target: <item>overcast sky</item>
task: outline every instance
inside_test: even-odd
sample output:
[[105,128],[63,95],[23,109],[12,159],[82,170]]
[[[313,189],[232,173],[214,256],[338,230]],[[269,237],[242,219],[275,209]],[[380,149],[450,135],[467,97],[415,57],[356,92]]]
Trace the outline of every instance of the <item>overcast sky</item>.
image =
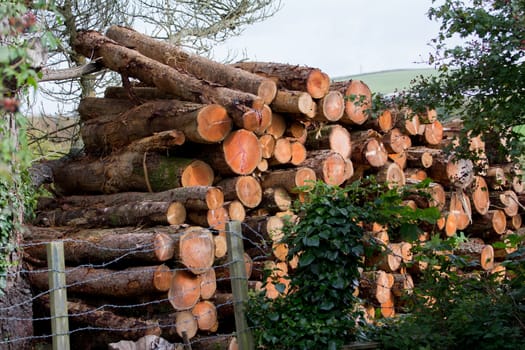
[[272,17],[262,22],[247,27],[240,37],[231,38],[226,43],[215,48],[214,57],[219,60],[224,59],[229,53],[233,53],[239,58],[245,56],[251,60],[266,61],[304,65],[320,68],[332,77],[391,69],[408,68],[422,68],[428,65],[421,64],[432,50],[428,43],[438,32],[438,23],[429,20],[426,14],[432,3],[432,0],[369,0],[365,1],[349,0],[282,0],[282,9]]

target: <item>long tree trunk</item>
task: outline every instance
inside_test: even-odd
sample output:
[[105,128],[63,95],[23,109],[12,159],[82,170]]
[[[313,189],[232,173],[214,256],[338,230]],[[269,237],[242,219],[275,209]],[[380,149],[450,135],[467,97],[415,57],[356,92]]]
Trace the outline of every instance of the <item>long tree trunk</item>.
[[[101,153],[108,153],[112,150],[120,148],[137,139],[162,131],[173,129],[183,132],[188,141],[199,143],[214,143],[222,141],[230,131],[232,123],[225,109],[219,105],[205,105],[188,102],[184,102],[173,100],[150,101],[133,108],[117,116],[108,117],[104,114],[85,123],[81,129],[83,141],[87,152],[96,154]],[[103,99],[90,99],[89,103],[97,104]]]
[[[213,85],[188,75],[181,73],[175,69],[118,44],[114,41],[94,31],[79,31],[74,44],[75,49],[87,57],[95,58],[100,57],[102,62],[105,66],[126,76],[133,77],[159,89],[173,94],[183,100],[192,102],[223,105],[227,110],[231,118],[241,127],[252,125],[253,119],[260,120],[260,115],[271,115],[271,111],[264,103],[263,99],[252,94]],[[245,116],[247,120],[245,126]]]
[[111,26],[106,33],[108,37],[127,47],[132,47],[144,55],[170,66],[186,72],[204,80],[217,83],[230,88],[251,93],[260,96],[267,104],[271,103],[275,96],[277,91],[276,83],[270,79],[266,79],[241,69],[237,69],[231,66],[219,63],[198,55],[188,53],[164,41],[159,41],[128,28],[117,26]]

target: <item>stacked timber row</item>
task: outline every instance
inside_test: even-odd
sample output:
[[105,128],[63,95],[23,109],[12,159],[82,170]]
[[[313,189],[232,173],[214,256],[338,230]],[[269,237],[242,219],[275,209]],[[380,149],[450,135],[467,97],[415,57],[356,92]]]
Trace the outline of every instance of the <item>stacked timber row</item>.
[[[105,36],[95,32],[79,32],[74,46],[78,52],[121,74],[123,87],[108,87],[103,97],[82,99],[79,107],[85,155],[46,163],[52,170],[57,198],[39,200],[39,212],[26,238],[33,243],[65,238],[70,292],[79,299],[71,302],[70,309],[96,308],[100,302],[115,298],[155,301],[170,308],[150,307],[139,320],[116,310],[103,328],[140,323],[136,331],[115,335],[133,340],[149,332],[178,342],[183,329],[189,337],[227,330],[231,307],[226,252],[225,222],[231,219],[242,221],[246,253],[245,260],[251,288],[264,288],[263,269],[269,268],[282,283],[287,284],[286,274],[297,265],[297,260],[287,261],[288,247],[280,242],[284,221],[293,200],[307,195],[310,181],[319,180],[339,187],[371,174],[393,187],[432,178],[427,197],[414,192],[406,204],[415,207],[437,206],[443,214],[436,229],[449,236],[461,230],[474,238],[461,249],[487,271],[501,271],[497,263],[507,252],[492,250],[491,242],[505,240],[505,233],[520,228],[524,196],[519,170],[511,164],[491,165],[478,172],[473,162],[443,152],[444,145],[452,143],[459,124],[441,125],[434,110],[419,116],[408,110],[386,109],[374,118],[370,118],[371,92],[362,81],[333,82],[319,69],[283,64],[246,62],[228,66],[191,54],[123,27],[111,27]],[[358,292],[367,302],[365,310],[380,308],[384,317],[394,316],[399,297],[412,289],[420,265],[413,267],[410,243],[390,241],[386,228],[372,223],[364,223],[371,236],[384,244],[384,253],[368,260]],[[35,289],[46,290],[43,247],[32,243],[26,250],[27,261],[36,269],[30,280]],[[484,145],[475,137],[471,146],[482,154]],[[280,293],[268,283],[266,295],[276,298]],[[81,267],[86,263],[102,265],[95,269]],[[424,228],[423,241],[434,228]],[[94,320],[78,319],[81,324],[93,324]],[[192,345],[199,349],[198,336]]]

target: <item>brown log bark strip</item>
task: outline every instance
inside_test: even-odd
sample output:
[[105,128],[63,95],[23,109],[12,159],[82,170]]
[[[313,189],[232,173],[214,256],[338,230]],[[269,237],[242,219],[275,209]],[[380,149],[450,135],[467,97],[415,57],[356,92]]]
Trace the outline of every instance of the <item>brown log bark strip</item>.
[[200,279],[196,275],[184,270],[175,270],[173,273],[171,285],[168,294],[168,299],[175,310],[179,311],[191,309],[198,301],[200,297]]
[[199,302],[195,305],[191,311],[198,324],[198,329],[204,331],[208,331],[213,328],[218,321],[217,312],[216,306],[210,301],[205,300]]
[[343,95],[338,91],[329,91],[324,97],[317,102],[316,113],[313,119],[322,122],[335,122],[342,118],[344,114],[345,108],[345,104]]
[[281,187],[285,188],[289,193],[296,193],[300,192],[297,187],[312,187],[317,178],[315,171],[312,168],[304,167],[271,171],[263,175],[261,183],[261,186],[264,190],[268,188]]
[[226,201],[230,201],[238,199],[243,205],[249,208],[254,208],[258,206],[262,199],[262,189],[258,180],[252,176],[239,176],[222,179],[222,180],[215,185],[222,189]]
[[[92,119],[84,124],[81,131],[84,144],[88,153],[108,153],[115,149],[121,148],[133,141],[161,131],[175,129],[183,132],[187,140],[197,143],[216,143],[221,141],[230,133],[232,126],[232,121],[223,107],[216,104],[205,105],[196,103],[173,100],[158,100],[144,103],[129,110],[115,117],[108,118],[103,114],[98,118]],[[95,100],[91,99],[93,104],[99,104],[101,99]]]
[[362,165],[368,165],[374,167],[381,167],[385,165],[388,158],[388,154],[377,132],[370,130],[365,131],[355,132],[351,132],[352,150],[351,158],[354,163]]
[[344,158],[349,158],[352,150],[352,145],[351,136],[347,129],[337,124],[326,125],[316,130],[309,131],[307,135],[307,139],[305,144],[308,149],[313,149],[317,150],[324,149],[328,149],[340,154]]
[[504,234],[506,232],[507,220],[506,216],[503,210],[488,210],[486,214],[481,216],[477,216],[473,222],[468,228],[467,233],[478,234],[484,237],[488,237],[496,235],[497,236]]
[[174,158],[163,156],[153,152],[142,153],[138,152],[124,152],[101,158],[86,157],[70,160],[62,160],[46,162],[52,168],[55,185],[62,194],[81,193],[110,193],[130,191],[150,191],[159,192],[179,187],[200,185],[205,186],[210,186],[214,180],[213,171],[209,165],[200,160],[181,158]]
[[32,243],[24,248],[24,252],[37,259],[46,260],[46,243],[51,239],[58,239],[63,238],[65,262],[70,265],[77,265],[89,263],[94,264],[107,264],[113,261],[121,263],[122,262],[148,263],[152,264],[169,260],[174,257],[174,240],[171,235],[179,233],[180,229],[175,226],[160,226],[139,229],[130,227],[109,229],[91,229],[74,231],[74,228],[48,228],[32,226],[26,226],[28,232],[24,237]]
[[157,132],[150,136],[134,141],[126,147],[127,150],[135,152],[140,152],[155,151],[153,152],[165,151],[180,145],[184,143],[186,138],[183,132],[176,130],[167,130],[163,131]]
[[177,69],[184,71],[206,81],[217,83],[230,88],[251,93],[263,98],[264,102],[269,104],[275,96],[277,89],[275,82],[270,79],[264,79],[259,76],[234,67],[216,62],[201,56],[188,53],[173,45],[171,45],[165,41],[159,41],[128,28],[117,26],[112,26],[107,31],[106,35],[112,39],[127,47],[132,47],[144,55]]
[[[136,96],[139,101],[154,100],[165,99],[175,99],[174,95],[168,92],[160,90],[156,87],[152,87],[140,86],[140,82],[139,84],[132,85],[132,94]],[[104,96],[103,96],[105,100],[109,99],[114,100],[129,101],[130,97],[130,90],[122,86],[108,86],[104,91]]]
[[386,149],[389,153],[402,153],[411,147],[412,144],[411,139],[408,135],[404,134],[397,128],[393,128],[387,133],[382,137],[382,141]]
[[[104,296],[120,298],[135,298],[150,294],[158,294],[164,292],[154,283],[159,283],[158,278],[156,281],[154,276],[159,266],[150,266],[132,267],[121,270],[99,269],[78,266],[73,268],[66,268],[66,280],[68,293],[75,294],[80,294],[92,296]],[[28,276],[28,280],[31,286],[42,291],[49,290],[48,279],[48,273],[47,269],[34,269]],[[164,285],[163,281],[160,286]]]
[[181,187],[159,192],[124,192],[105,195],[87,195],[85,196],[77,195],[55,198],[48,198],[44,197],[39,199],[38,210],[41,211],[57,209],[78,208],[84,208],[109,207],[123,205],[134,202],[180,202],[189,210],[200,210],[215,209],[224,205],[224,196],[220,188],[211,186],[193,186],[189,187]]
[[66,226],[89,227],[120,227],[124,226],[157,225],[163,224],[176,225],[184,223],[186,216],[186,210],[183,204],[178,202],[132,202],[116,206],[99,208],[91,208],[55,209],[51,211],[42,212],[36,215],[34,222],[40,225],[47,226]]
[[[149,320],[145,320],[138,318],[120,316],[109,310],[105,310],[91,306],[79,300],[67,300],[68,317],[74,322],[89,326],[95,329],[110,329],[117,334],[119,339],[136,339],[146,335],[155,335],[160,336],[161,330],[157,321]],[[46,309],[50,309],[50,299],[48,295],[44,295],[39,297],[37,302],[42,304]]]
[[347,179],[346,166],[346,162],[340,154],[327,150],[309,151],[307,158],[303,163],[303,165],[314,170],[318,178],[323,180],[326,183],[330,185],[340,185]]
[[270,106],[272,110],[278,113],[300,114],[305,116],[312,119],[315,115],[317,106],[308,92],[301,91],[279,90],[275,98]]
[[78,110],[81,121],[86,122],[104,116],[109,119],[114,118],[118,118],[119,115],[123,114],[137,106],[133,102],[128,99],[114,98],[109,97],[104,99],[93,97],[86,97],[81,99],[77,110]]
[[264,112],[264,103],[263,99],[252,94],[213,85],[178,71],[157,61],[151,59],[135,51],[119,45],[114,41],[94,31],[79,31],[73,45],[76,51],[89,58],[100,58],[103,65],[110,69],[140,80],[149,85],[156,86],[159,90],[171,93],[183,100],[200,103],[212,104],[212,103],[224,106],[233,120],[244,127],[244,114],[252,109],[260,113]]
[[340,91],[343,95],[345,100],[345,113],[339,121],[340,123],[361,125],[365,123],[369,117],[369,110],[372,104],[371,96],[371,92],[368,86],[363,82],[359,80],[349,80],[349,81],[333,83],[330,87],[330,90]]
[[318,69],[314,68],[288,64],[264,62],[240,62],[233,65],[236,67],[259,75],[276,79],[279,87],[291,90],[306,91],[314,98],[321,98],[328,93],[330,85],[330,79],[327,74]]

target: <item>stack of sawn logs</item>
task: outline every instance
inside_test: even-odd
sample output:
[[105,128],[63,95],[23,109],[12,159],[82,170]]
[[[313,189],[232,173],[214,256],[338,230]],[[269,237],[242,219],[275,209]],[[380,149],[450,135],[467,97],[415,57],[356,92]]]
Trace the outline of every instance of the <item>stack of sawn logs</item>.
[[[504,240],[507,232],[521,227],[521,210],[525,197],[518,169],[511,164],[491,165],[478,174],[471,160],[457,159],[441,150],[457,136],[459,124],[442,125],[432,109],[420,116],[408,110],[386,109],[375,118],[370,118],[371,92],[362,81],[330,82],[328,75],[317,69],[285,64],[244,62],[228,66],[185,52],[176,47],[115,25],[104,35],[86,30],[78,33],[74,49],[122,75],[123,87],[106,88],[104,98],[83,98],[79,107],[86,156],[50,162],[58,198],[40,200],[35,226],[29,227],[27,239],[37,243],[66,237],[66,260],[69,265],[113,261],[122,270],[72,268],[67,280],[72,294],[147,299],[166,293],[175,313],[178,335],[216,331],[222,310],[216,305],[230,305],[231,296],[224,294],[228,272],[224,265],[226,253],[225,222],[229,219],[243,221],[247,268],[254,281],[249,287],[262,288],[262,268],[273,268],[278,279],[287,284],[286,274],[296,261],[286,262],[287,247],[279,242],[284,215],[288,215],[291,202],[307,193],[310,180],[320,179],[329,184],[342,186],[370,173],[393,186],[419,182],[428,177],[433,180],[425,197],[416,192],[406,204],[415,207],[437,206],[443,214],[436,227],[449,237],[460,230],[473,237],[460,250],[479,262],[484,271],[502,271],[495,261],[509,252],[492,249],[491,242]],[[412,264],[411,245],[406,242],[389,242],[387,228],[364,222],[373,237],[385,244],[385,253],[367,261],[371,271],[364,271],[358,293],[369,302],[366,309],[371,317],[376,306],[386,318],[394,315],[398,298],[411,289],[422,264]],[[115,322],[146,331],[124,335],[132,340],[149,332],[173,339],[165,319],[143,321],[113,314]],[[45,259],[43,249],[36,244],[26,248],[27,259],[35,265]],[[45,291],[47,287],[43,272],[31,274],[31,284]],[[134,247],[150,247],[149,253],[137,253],[118,259],[115,254]],[[87,302],[70,302],[70,310],[88,309]],[[482,155],[484,145],[477,137],[470,144]],[[267,296],[276,297],[280,293],[267,285]],[[84,284],[83,280],[99,281],[99,285]]]

